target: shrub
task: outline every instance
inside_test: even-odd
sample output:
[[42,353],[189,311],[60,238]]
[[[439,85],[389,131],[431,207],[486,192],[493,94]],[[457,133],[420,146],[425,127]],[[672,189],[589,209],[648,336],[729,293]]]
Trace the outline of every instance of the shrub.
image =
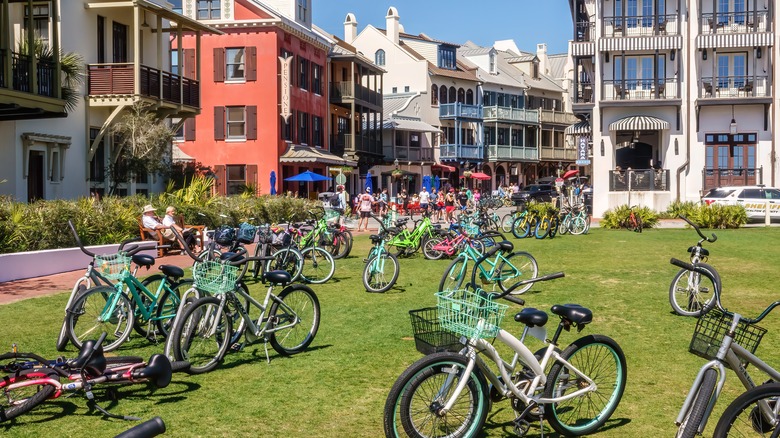
[[[631,208],[627,205],[623,205],[610,210],[605,213],[603,218],[600,222],[600,227],[612,229],[617,229],[621,228],[630,215]],[[652,210],[647,207],[641,207],[635,211],[635,215],[637,215],[641,218],[643,228],[651,228],[655,226],[658,220],[658,215]]]
[[700,206],[700,204],[692,201],[675,201],[670,204],[665,212],[658,215],[663,218],[676,218],[680,216],[690,217]]
[[711,205],[701,205],[687,216],[692,221],[702,228],[737,228],[747,223],[747,215],[743,206],[739,205],[729,205],[713,204]]

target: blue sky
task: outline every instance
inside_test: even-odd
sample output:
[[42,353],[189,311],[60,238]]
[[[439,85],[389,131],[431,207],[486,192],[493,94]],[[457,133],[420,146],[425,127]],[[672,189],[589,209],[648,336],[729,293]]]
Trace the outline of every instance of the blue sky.
[[406,32],[414,34],[424,33],[436,39],[461,44],[469,40],[484,46],[490,46],[495,40],[514,39],[521,50],[535,52],[537,43],[547,42],[549,53],[566,53],[568,41],[572,36],[572,25],[568,2],[560,0],[484,0],[478,1],[448,0],[313,0],[313,19],[315,24],[329,32],[343,38],[343,21],[348,12],[354,13],[357,19],[359,33],[369,24],[384,29],[386,12],[390,6],[395,6]]

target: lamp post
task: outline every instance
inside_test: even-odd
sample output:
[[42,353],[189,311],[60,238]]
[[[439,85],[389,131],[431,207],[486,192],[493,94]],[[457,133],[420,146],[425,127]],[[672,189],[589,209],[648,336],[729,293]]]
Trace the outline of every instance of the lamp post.
[[[393,163],[394,165],[395,170],[398,171],[399,167],[399,160],[396,158]],[[396,197],[396,204],[397,202],[398,194],[399,190],[398,189],[398,184],[396,187],[396,194],[395,199]],[[392,175],[391,178],[392,180]],[[396,180],[398,179],[397,177]]]

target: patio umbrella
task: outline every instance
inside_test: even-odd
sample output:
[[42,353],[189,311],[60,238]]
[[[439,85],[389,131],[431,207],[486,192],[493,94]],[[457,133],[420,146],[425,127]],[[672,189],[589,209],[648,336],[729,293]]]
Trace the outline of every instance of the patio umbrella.
[[[294,181],[312,183],[310,182],[328,181],[333,179],[310,171],[306,171],[302,173],[285,179],[285,181]],[[310,187],[307,188],[310,189]]]
[[437,174],[434,178],[434,180],[433,184],[437,191],[440,190],[440,178]]
[[427,175],[423,177],[422,186],[428,191],[432,190],[431,189],[431,177],[428,175]]
[[373,188],[373,183],[372,178],[370,170],[366,175],[366,180],[365,187],[371,190],[372,195],[374,191]]
[[562,177],[563,179],[567,179],[576,175],[579,173],[579,170],[575,169],[574,170],[570,170],[566,171]]
[[276,175],[275,171],[271,171],[270,176],[270,193],[271,195],[275,195],[277,194],[276,185]]

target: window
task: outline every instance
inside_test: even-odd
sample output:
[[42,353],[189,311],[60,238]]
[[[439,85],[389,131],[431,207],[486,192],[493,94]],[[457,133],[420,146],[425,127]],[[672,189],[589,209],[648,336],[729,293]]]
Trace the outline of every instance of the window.
[[[178,128],[174,134],[174,136],[173,140],[177,142],[183,142],[185,139],[184,124],[181,124]],[[176,125],[180,123],[181,119],[179,118],[171,118],[171,127],[175,127]]]
[[173,5],[172,10],[177,13],[182,14],[182,0],[169,0],[167,1]]
[[293,141],[292,134],[292,126],[294,119],[292,116],[286,122],[284,118],[281,118],[281,136],[282,140],[286,140]]
[[313,133],[312,142],[314,146],[323,146],[323,121],[322,117],[314,116],[312,117]]
[[410,147],[419,148],[421,144],[421,137],[422,137],[420,132],[410,132],[409,134],[410,144],[409,142]]
[[438,55],[438,67],[447,69],[454,70],[456,69],[456,52],[454,47],[450,46],[443,46],[439,46]]
[[441,86],[440,89],[440,93],[439,102],[442,104],[447,104],[448,102],[448,91],[446,86]]
[[451,103],[456,103],[456,95],[457,91],[455,87],[450,87],[448,91],[448,102]]
[[404,92],[406,93],[410,92],[410,86],[405,86],[404,88]]
[[396,94],[398,89],[396,88],[398,87],[392,87],[392,94]]
[[309,74],[308,76],[309,70],[309,60],[299,57],[299,88],[306,90],[310,89],[309,88]]
[[474,94],[473,90],[470,89],[466,91],[466,104],[471,105],[475,104],[474,103]]
[[220,19],[221,17],[221,0],[197,0],[197,19],[201,20]]
[[239,81],[243,82],[245,79],[245,50],[244,46],[239,48],[226,48],[226,81]]
[[97,37],[96,41],[97,53],[97,62],[101,64],[106,62],[106,49],[105,26],[105,17],[97,16]]
[[463,88],[459,88],[458,90],[458,94],[457,99],[458,103],[464,104],[465,102],[465,91]]
[[439,101],[438,90],[438,86],[434,84],[431,87],[431,105],[438,105]]
[[308,0],[297,0],[297,16],[298,20],[303,21],[307,21],[308,3]]
[[489,54],[489,72],[492,74],[497,74],[497,67],[496,52],[492,50]]
[[495,104],[495,92],[494,92],[487,91],[483,93],[483,105],[486,106],[494,106]]
[[302,112],[298,112],[298,123],[299,129],[298,138],[298,142],[302,144],[309,144],[309,127],[308,122],[309,114]]
[[312,71],[313,75],[312,82],[312,90],[315,94],[322,95],[322,73],[323,69],[321,65],[313,64]]
[[227,183],[227,194],[230,195],[240,194],[246,183],[246,165],[226,165]]
[[385,58],[385,51],[382,49],[380,49],[375,52],[375,64],[378,66],[384,66],[386,61]]
[[[49,37],[49,4],[34,4],[32,7],[33,30],[35,37],[48,45]],[[25,5],[25,27],[29,16],[29,8]]]
[[241,106],[235,107],[226,107],[227,138],[228,139],[246,139],[246,114],[245,107]]
[[178,75],[180,74],[180,61],[179,50],[173,47],[170,52],[170,57],[171,73]]
[[734,89],[746,86],[745,85],[747,67],[746,66],[747,58],[745,53],[729,53],[721,54],[719,53],[717,57],[717,64],[718,76],[717,80],[719,89]]

